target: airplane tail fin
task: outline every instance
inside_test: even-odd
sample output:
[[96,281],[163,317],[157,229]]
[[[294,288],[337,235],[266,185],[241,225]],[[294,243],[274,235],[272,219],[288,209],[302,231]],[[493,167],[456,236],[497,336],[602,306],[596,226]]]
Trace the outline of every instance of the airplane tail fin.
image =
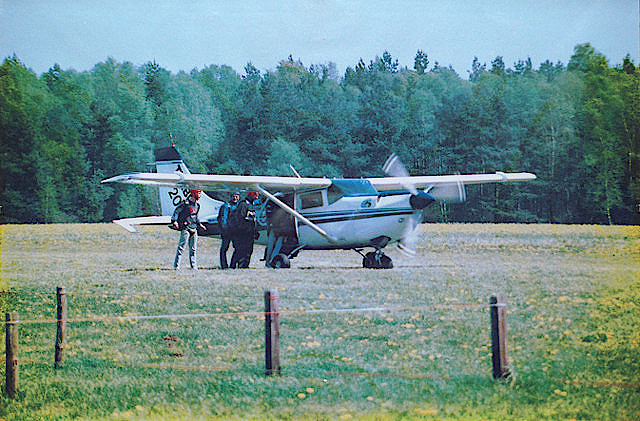
[[[156,170],[159,173],[168,173],[181,172],[184,174],[191,174],[175,145],[170,147],[157,149],[154,151]],[[189,188],[169,187],[159,187],[161,214],[164,216],[171,216],[178,205],[188,197],[189,193]],[[203,192],[199,200],[200,206],[200,216],[203,220],[217,217],[218,211],[223,202],[214,199],[207,195]]]

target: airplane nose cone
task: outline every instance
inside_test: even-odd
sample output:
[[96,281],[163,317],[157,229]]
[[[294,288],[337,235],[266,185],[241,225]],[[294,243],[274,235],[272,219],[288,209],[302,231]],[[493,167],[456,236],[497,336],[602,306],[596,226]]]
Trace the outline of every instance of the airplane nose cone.
[[420,210],[425,208],[436,200],[430,195],[426,193],[422,192],[418,192],[417,194],[412,194],[410,198],[410,204],[413,210]]

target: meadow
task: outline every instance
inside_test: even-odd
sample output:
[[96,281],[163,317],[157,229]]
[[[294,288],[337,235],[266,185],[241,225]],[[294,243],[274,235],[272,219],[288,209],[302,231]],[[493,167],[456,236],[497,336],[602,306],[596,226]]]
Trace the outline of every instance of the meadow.
[[[419,227],[416,256],[407,257],[390,247],[394,270],[363,270],[360,256],[352,251],[303,251],[288,270],[265,269],[261,259],[263,247],[256,247],[250,269],[222,271],[217,269],[218,239],[199,239],[200,271],[170,270],[177,241],[176,233],[163,227],[145,228],[133,235],[112,224],[1,225],[0,310],[19,312],[20,324],[20,387],[16,400],[0,395],[0,420],[99,419],[371,419],[640,419],[640,227],[559,225],[426,224]],[[511,376],[503,381],[492,379],[488,298],[494,293],[507,297],[508,346]],[[281,376],[264,376],[264,290],[277,289],[280,295]],[[53,369],[55,286],[66,287],[69,312],[67,354],[63,369]],[[135,315],[164,316],[156,319],[115,319]],[[355,311],[378,306],[389,310]],[[196,314],[207,316],[184,318],[175,316]],[[2,340],[0,358],[4,359],[5,346]],[[4,384],[4,360],[0,372]]]

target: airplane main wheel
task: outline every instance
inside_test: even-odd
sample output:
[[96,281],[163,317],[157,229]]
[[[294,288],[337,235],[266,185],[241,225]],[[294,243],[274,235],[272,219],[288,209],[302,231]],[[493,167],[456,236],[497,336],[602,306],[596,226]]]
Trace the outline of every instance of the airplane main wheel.
[[389,269],[393,268],[393,266],[392,259],[387,256],[388,255],[382,254],[381,253],[380,259],[379,268],[384,269]]
[[364,256],[363,261],[363,268],[385,269],[389,269],[393,268],[392,260],[388,256],[383,253],[379,252],[369,252]]
[[288,257],[284,254],[276,254],[278,255],[274,256],[269,265],[273,268],[290,268],[290,262]]
[[375,268],[376,263],[375,256],[375,252],[368,252],[363,258],[363,267],[366,268]]

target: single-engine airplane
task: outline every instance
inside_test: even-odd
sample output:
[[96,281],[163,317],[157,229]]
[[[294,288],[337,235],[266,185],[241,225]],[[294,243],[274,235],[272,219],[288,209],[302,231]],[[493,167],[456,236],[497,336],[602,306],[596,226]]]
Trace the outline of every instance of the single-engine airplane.
[[[186,198],[191,188],[207,191],[229,192],[241,190],[260,192],[265,198],[256,211],[255,219],[259,234],[258,243],[266,245],[265,265],[274,268],[289,268],[291,259],[304,249],[323,250],[354,250],[363,257],[363,268],[393,268],[392,260],[382,251],[387,245],[395,243],[401,251],[412,253],[410,235],[421,221],[422,210],[436,201],[466,201],[465,185],[472,184],[533,180],[537,177],[531,173],[510,173],[422,176],[410,176],[395,154],[388,159],[383,168],[388,177],[351,179],[347,178],[319,178],[301,177],[292,167],[295,177],[273,176],[196,174],[190,173],[175,145],[155,150],[156,173],[129,173],[106,179],[102,183],[114,182],[155,186],[159,188],[162,215],[122,219],[113,221],[130,231],[135,232],[134,225],[151,224],[168,224],[175,207]],[[223,203],[203,193],[200,199],[200,218],[206,228],[200,235],[220,235],[217,220],[218,210]]]

